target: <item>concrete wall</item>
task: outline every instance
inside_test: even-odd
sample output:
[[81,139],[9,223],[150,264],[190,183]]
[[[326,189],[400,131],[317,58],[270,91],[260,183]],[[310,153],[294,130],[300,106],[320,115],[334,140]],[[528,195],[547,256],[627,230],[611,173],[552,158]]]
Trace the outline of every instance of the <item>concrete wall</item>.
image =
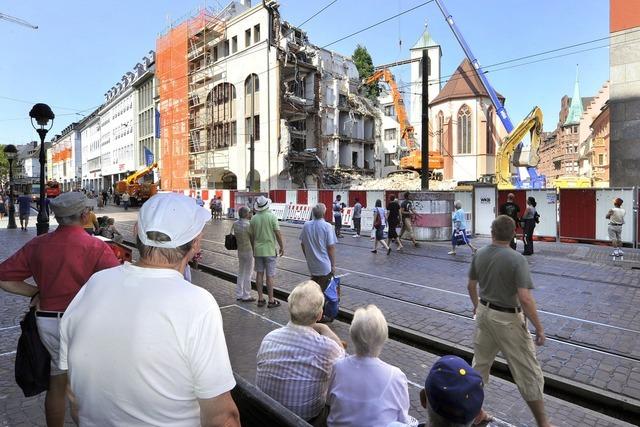
[[[640,42],[634,32],[640,30],[640,22],[637,22],[636,27],[612,33],[610,52],[610,76],[611,84],[610,101],[611,123],[610,146],[610,184],[613,187],[632,186],[640,184],[640,170],[637,166],[640,162]],[[616,2],[611,2],[613,7]]]

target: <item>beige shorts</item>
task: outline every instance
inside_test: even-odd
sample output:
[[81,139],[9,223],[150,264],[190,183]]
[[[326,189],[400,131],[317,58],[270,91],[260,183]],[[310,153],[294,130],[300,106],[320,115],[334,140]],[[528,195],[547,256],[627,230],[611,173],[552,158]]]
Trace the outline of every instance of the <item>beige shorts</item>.
[[609,225],[608,228],[608,235],[611,241],[621,241],[622,226],[620,225]]
[[36,317],[36,321],[40,338],[44,346],[51,356],[51,368],[50,375],[53,376],[66,373],[66,371],[59,369],[59,362],[60,336],[59,332],[60,318]]
[[523,313],[507,313],[487,308],[483,305],[479,305],[477,310],[474,343],[474,357],[472,365],[481,375],[485,384],[488,383],[490,370],[498,351],[503,353],[515,382],[524,400],[529,402],[543,399],[544,377],[540,366],[536,358],[536,353],[534,341],[527,327],[525,318]]

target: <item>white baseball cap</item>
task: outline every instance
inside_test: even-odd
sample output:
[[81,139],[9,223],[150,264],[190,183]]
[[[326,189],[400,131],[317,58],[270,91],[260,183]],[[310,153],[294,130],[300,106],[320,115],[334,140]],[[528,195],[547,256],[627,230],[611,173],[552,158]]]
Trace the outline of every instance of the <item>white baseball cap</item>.
[[[200,234],[206,224],[211,218],[210,212],[204,208],[197,205],[194,199],[180,194],[172,193],[158,193],[145,202],[139,212],[137,227],[138,236],[144,245],[163,248],[176,248],[191,241]],[[169,241],[159,241],[150,239],[147,235],[148,232],[161,232],[169,237]]]

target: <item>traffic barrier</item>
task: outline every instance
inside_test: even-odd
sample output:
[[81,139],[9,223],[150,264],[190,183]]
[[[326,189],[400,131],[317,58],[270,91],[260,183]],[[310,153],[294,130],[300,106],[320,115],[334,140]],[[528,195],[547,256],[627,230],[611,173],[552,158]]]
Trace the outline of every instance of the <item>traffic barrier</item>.
[[[288,204],[296,204],[298,203],[297,196],[297,190],[287,190],[286,193],[286,197],[285,202]],[[302,204],[307,204],[305,203],[299,203]]]
[[342,223],[343,227],[346,226],[350,226],[348,227],[353,228],[352,217],[353,211],[353,207],[349,207],[342,210]]
[[274,214],[278,220],[284,221],[287,217],[288,205],[284,203],[273,203],[270,205],[270,209]]

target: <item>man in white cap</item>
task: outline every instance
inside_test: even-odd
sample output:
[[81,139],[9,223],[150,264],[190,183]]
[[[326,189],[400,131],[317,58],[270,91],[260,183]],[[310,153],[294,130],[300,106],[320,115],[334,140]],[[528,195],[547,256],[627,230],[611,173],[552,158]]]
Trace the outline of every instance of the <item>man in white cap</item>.
[[[59,322],[73,298],[94,273],[120,264],[113,252],[104,242],[87,234],[82,227],[89,212],[86,195],[79,192],[67,192],[50,201],[50,206],[59,225],[55,231],[34,238],[0,265],[0,288],[9,292],[30,297],[39,296],[39,309],[36,313],[36,320],[41,340],[51,356],[50,382],[45,401],[46,422],[48,426],[63,426],[65,417],[67,376],[65,372],[58,367],[59,357]],[[28,284],[23,281],[32,276],[37,287]]]
[[[271,202],[269,198],[262,196],[258,196],[254,205],[255,214],[250,221],[249,233],[254,253],[256,277],[256,288],[258,296],[257,306],[261,307],[267,304],[269,308],[274,308],[280,305],[279,301],[274,299],[273,292],[273,282],[276,272],[276,259],[278,255],[283,257],[284,251],[284,245],[277,218],[269,209]],[[266,279],[268,298],[268,305],[263,296],[263,282],[266,274]],[[276,253],[276,240],[280,249]]]
[[195,204],[189,197],[172,193],[162,193],[151,197],[141,208],[136,229],[139,261],[95,274],[78,294],[69,307],[61,324],[61,368],[69,368],[70,390],[74,398],[75,419],[83,426],[125,425],[130,426],[162,425],[171,426],[239,426],[239,414],[229,392],[235,385],[227,350],[219,308],[211,293],[184,280],[183,273],[186,264],[200,249],[202,231],[210,216],[207,210]]

